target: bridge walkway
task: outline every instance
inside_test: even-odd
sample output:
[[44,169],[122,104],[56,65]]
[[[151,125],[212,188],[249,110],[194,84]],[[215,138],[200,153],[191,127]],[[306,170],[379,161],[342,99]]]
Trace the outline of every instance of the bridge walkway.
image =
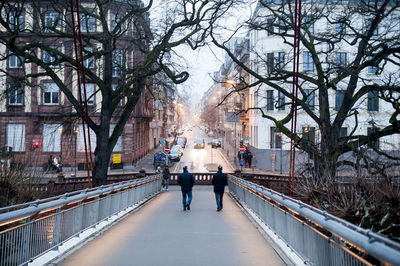
[[182,208],[180,188],[176,186],[170,186],[170,191],[162,193],[143,207],[128,216],[111,228],[85,245],[78,248],[69,256],[56,263],[62,265],[179,265],[285,265],[284,261],[235,202],[225,192],[224,201],[224,209],[220,212],[216,212],[215,198],[211,186],[194,186],[193,199],[190,211],[183,212]]

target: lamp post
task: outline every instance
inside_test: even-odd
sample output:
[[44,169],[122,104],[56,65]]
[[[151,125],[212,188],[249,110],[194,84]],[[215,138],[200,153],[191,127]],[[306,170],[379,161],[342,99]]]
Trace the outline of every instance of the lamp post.
[[74,154],[74,172],[76,178],[77,176],[76,177],[77,172],[77,157],[76,159],[77,151],[77,138],[79,131],[79,126],[75,125],[73,130],[74,130],[75,137]]
[[62,142],[63,144],[62,137],[62,132],[63,130],[61,126],[58,130],[59,130],[60,134],[60,157],[59,164],[62,165]]
[[280,136],[280,174],[282,174],[282,158],[283,160],[282,151],[283,147],[282,146],[283,142],[282,144],[282,139],[283,135],[282,132],[279,132]]

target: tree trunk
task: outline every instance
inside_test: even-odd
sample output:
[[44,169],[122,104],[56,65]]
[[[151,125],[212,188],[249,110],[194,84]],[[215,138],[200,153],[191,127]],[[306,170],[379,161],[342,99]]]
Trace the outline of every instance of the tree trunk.
[[93,173],[93,186],[95,187],[103,185],[107,185],[107,181],[108,165],[110,158],[110,150],[108,142],[109,130],[108,132],[109,124],[106,128],[104,125],[101,125],[97,134],[95,154],[95,157]]

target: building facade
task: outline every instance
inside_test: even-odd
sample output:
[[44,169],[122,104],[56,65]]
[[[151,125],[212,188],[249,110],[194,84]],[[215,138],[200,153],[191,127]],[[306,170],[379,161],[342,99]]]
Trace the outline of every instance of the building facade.
[[[34,1],[11,1],[1,9],[2,20],[10,22],[7,27],[0,27],[1,40],[0,47],[1,60],[0,67],[3,71],[0,77],[0,146],[12,148],[12,157],[3,154],[3,160],[11,158],[15,162],[19,162],[28,167],[46,167],[50,155],[59,157],[65,169],[83,168],[85,164],[85,149],[82,123],[80,117],[73,105],[64,92],[71,93],[77,100],[79,97],[77,72],[66,57],[75,57],[71,23],[71,13],[68,5],[57,1],[42,1],[38,4]],[[148,21],[142,20],[138,25],[129,21],[120,22],[124,3],[117,1],[111,4],[104,16],[107,24],[102,24],[94,17],[99,15],[99,10],[94,1],[81,1],[81,29],[84,43],[83,52],[86,77],[86,93],[88,113],[93,122],[98,124],[103,106],[104,88],[99,85],[106,72],[112,71],[109,91],[129,90],[130,85],[124,83],[130,70],[143,59],[143,55],[138,46],[131,44],[138,42],[138,26],[147,27]],[[150,127],[153,116],[152,80],[147,81],[132,114],[130,115],[113,151],[113,155],[119,153],[123,167],[128,167],[154,147]],[[106,58],[95,52],[107,50],[97,38],[104,38],[105,33],[116,40],[112,55],[112,69],[105,65]],[[31,43],[33,48],[29,50],[32,56],[24,58],[13,53],[8,45],[12,36],[16,36],[17,46],[23,48],[24,43]],[[112,132],[127,103],[127,97],[119,97],[111,119],[110,131]],[[96,136],[92,130],[90,136],[92,153],[96,147]],[[59,84],[65,85],[65,90],[61,90]],[[85,90],[81,89],[82,98]]]

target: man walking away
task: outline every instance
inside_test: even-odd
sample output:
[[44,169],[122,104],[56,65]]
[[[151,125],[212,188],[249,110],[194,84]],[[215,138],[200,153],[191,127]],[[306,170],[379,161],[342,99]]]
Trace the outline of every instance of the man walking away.
[[223,206],[223,200],[224,188],[227,184],[227,175],[223,173],[222,172],[222,166],[218,166],[218,171],[217,173],[213,175],[212,183],[214,187],[214,191],[216,199],[217,209],[218,212],[222,210]]
[[180,185],[181,186],[182,196],[183,210],[185,211],[187,210],[185,209],[190,210],[190,206],[192,199],[192,188],[194,185],[194,178],[192,174],[188,172],[187,167],[188,166],[184,166],[183,169],[183,173],[181,173],[178,177],[178,185]]
[[165,190],[168,191],[168,187],[169,183],[170,173],[168,165],[166,165],[163,171],[163,181],[164,181],[163,185]]

